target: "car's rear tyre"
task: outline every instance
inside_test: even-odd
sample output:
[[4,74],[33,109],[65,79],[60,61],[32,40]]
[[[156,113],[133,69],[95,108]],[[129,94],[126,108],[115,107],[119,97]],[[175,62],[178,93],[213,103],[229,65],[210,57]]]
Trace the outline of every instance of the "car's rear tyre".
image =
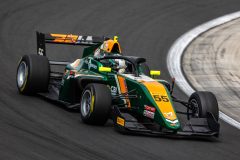
[[212,92],[201,91],[197,91],[192,94],[189,99],[189,102],[192,108],[194,108],[193,111],[193,115],[191,116],[196,117],[203,118],[207,118],[207,112],[213,113],[212,114],[218,122],[219,116],[219,110],[217,100],[215,96]]
[[81,118],[84,123],[95,125],[104,125],[108,119],[109,117],[111,107],[111,103],[112,99],[111,94],[109,89],[106,85],[102,84],[97,84],[92,83],[87,85],[84,90],[81,97],[81,103],[80,110]]
[[50,72],[48,59],[44,56],[34,55],[24,55],[21,59],[18,66],[17,71],[16,77],[17,87],[20,93],[23,94],[31,94],[41,92],[45,92],[48,90],[49,78],[49,74]]

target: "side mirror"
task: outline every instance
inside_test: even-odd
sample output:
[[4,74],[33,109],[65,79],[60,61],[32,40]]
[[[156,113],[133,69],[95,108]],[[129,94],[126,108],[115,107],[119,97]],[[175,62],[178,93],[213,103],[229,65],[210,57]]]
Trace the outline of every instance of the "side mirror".
[[111,72],[111,68],[109,67],[99,67],[99,72]]
[[152,77],[156,76],[160,76],[161,72],[156,70],[152,70],[151,69],[150,74]]

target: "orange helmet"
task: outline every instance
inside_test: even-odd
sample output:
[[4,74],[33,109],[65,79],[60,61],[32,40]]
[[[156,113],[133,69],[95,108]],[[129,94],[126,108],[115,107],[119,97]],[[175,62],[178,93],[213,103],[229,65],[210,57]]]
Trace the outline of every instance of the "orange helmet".
[[117,37],[115,36],[113,41],[112,39],[108,40],[104,41],[105,42],[101,45],[100,49],[108,53],[121,53],[121,50],[120,45],[117,40]]

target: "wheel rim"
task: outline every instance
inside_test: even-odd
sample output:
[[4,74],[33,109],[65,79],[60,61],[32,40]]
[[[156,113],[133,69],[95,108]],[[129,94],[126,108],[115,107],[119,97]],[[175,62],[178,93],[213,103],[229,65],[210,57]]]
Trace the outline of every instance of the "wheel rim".
[[199,106],[196,99],[192,99],[190,102],[191,106],[193,107],[192,112],[193,115],[191,116],[195,117],[199,117]]
[[91,100],[92,96],[90,91],[88,90],[86,90],[83,95],[82,97],[81,104],[81,112],[83,117],[87,117],[85,116],[89,115],[91,106]]
[[26,63],[23,61],[22,61],[19,66],[17,72],[17,84],[19,88],[21,88],[25,85],[27,78],[28,73],[28,69]]

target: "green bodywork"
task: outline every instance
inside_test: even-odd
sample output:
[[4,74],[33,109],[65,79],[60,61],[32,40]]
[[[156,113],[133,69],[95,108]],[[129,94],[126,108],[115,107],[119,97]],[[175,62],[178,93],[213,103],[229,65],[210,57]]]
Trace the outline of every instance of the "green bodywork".
[[[78,66],[74,68],[69,65],[66,66],[66,71],[63,77],[60,90],[59,96],[59,100],[73,104],[75,103],[79,103],[82,91],[88,83],[101,83],[106,84],[109,88],[113,97],[120,93],[119,86],[117,79],[117,75],[118,76],[124,77],[125,81],[128,91],[129,95],[136,95],[138,98],[129,98],[131,106],[129,110],[134,113],[145,118],[150,118],[144,116],[145,105],[153,107],[156,109],[154,115],[153,121],[164,127],[168,129],[174,130],[178,130],[180,128],[180,124],[177,117],[174,124],[166,120],[160,110],[153,98],[151,94],[145,86],[140,82],[131,78],[125,74],[120,74],[116,71],[112,70],[111,72],[100,72],[98,68],[103,66],[103,64],[94,58],[91,53],[94,48],[89,47],[85,53]],[[124,107],[128,108],[128,105],[124,99],[119,98],[112,101],[113,105],[116,105],[120,107]],[[165,86],[165,90],[167,91],[169,102],[173,106],[172,99],[168,89]],[[139,66],[140,75],[144,75],[144,73],[141,73],[141,67]],[[156,82],[160,83],[163,81],[159,80]],[[175,108],[174,110],[174,111],[176,115]]]

